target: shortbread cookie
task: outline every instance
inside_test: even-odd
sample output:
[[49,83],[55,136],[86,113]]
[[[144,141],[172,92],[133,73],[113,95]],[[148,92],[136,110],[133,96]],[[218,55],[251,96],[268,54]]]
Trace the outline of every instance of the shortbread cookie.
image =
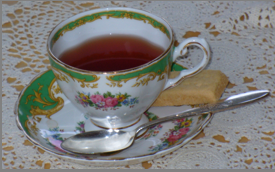
[[[217,101],[221,96],[225,89],[228,83],[228,79],[225,74],[218,70],[203,70],[198,74],[192,77],[188,78],[183,81],[178,85],[172,88],[163,91],[157,99],[152,106],[170,106],[187,105],[191,105],[209,103],[213,103]],[[171,72],[168,78],[175,78],[180,73],[178,72]]]

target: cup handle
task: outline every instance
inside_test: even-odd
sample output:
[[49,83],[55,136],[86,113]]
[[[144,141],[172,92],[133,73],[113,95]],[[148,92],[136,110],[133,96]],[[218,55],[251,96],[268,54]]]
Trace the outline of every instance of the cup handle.
[[198,47],[202,50],[203,50],[204,54],[202,61],[194,67],[190,69],[184,70],[181,71],[179,75],[175,78],[171,79],[168,79],[164,88],[164,90],[168,89],[175,86],[181,82],[184,79],[188,77],[190,77],[198,73],[205,68],[208,63],[210,59],[210,49],[208,44],[205,39],[196,37],[192,37],[186,39],[182,42],[174,49],[173,56],[173,62],[180,56],[182,56],[187,53],[187,47],[191,45],[199,46]]

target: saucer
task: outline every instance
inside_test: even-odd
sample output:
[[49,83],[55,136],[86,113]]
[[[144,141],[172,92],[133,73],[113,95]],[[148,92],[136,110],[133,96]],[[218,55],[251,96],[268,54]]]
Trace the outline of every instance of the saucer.
[[[72,161],[80,163],[91,163],[95,165],[105,165],[109,166],[120,165],[127,165],[150,160],[160,157],[173,151],[188,143],[193,138],[209,123],[213,115],[211,113],[189,118],[182,119],[163,123],[147,129],[144,133],[137,138],[132,146],[124,150],[115,152],[90,155],[75,154],[62,149],[60,145],[65,139],[71,136],[85,131],[85,124],[88,118],[77,109],[73,105],[65,96],[62,92],[57,83],[54,75],[52,71],[48,70],[35,77],[21,92],[15,106],[16,121],[19,128],[33,144],[53,154]],[[152,107],[143,114],[150,121],[192,108],[191,106],[174,106],[172,107]],[[93,127],[89,129],[94,130]]]

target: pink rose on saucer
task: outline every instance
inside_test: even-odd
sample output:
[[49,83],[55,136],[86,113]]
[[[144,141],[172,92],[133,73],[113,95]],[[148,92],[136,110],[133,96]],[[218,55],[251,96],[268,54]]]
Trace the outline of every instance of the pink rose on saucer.
[[183,128],[179,129],[179,131],[181,136],[187,134],[187,133],[189,130],[189,128]]
[[170,142],[174,142],[181,138],[181,135],[175,135],[171,134],[168,139],[167,137],[167,140]]
[[118,100],[115,98],[109,97],[105,99],[105,107],[113,107],[117,105],[118,104]]
[[65,151],[61,148],[61,145],[62,141],[60,140],[55,139],[52,137],[50,137],[48,138],[50,143],[56,147],[54,148],[62,152],[67,152]]
[[96,103],[100,102],[104,102],[104,97],[101,95],[93,95],[89,98],[91,98],[92,102],[96,104]]
[[175,121],[180,122],[186,121],[185,120],[185,118],[181,118],[183,119],[178,119]]

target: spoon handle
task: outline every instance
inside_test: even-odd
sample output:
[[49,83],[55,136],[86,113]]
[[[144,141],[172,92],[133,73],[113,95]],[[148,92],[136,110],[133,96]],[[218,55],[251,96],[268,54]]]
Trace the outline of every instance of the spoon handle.
[[166,117],[160,118],[144,124],[140,126],[136,129],[136,134],[137,134],[142,130],[144,129],[158,124],[161,123],[178,119],[200,115],[205,113],[214,112],[218,112],[228,110],[254,101],[260,98],[262,98],[269,94],[269,90],[255,90],[257,91],[252,91],[228,97],[229,98],[219,100],[217,103],[211,104],[199,105],[199,107],[195,108],[173,114]]

